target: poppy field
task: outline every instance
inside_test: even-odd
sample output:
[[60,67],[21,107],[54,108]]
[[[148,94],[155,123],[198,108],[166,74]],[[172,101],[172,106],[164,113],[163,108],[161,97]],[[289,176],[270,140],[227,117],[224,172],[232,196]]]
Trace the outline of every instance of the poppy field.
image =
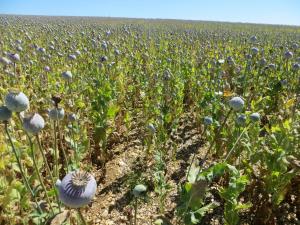
[[233,225],[244,224],[267,225],[300,224],[300,27],[292,26],[169,20],[120,19],[88,17],[7,16],[0,15],[0,225],[38,225],[42,224],[57,225],[95,224],[100,225],[185,225],[220,224]]

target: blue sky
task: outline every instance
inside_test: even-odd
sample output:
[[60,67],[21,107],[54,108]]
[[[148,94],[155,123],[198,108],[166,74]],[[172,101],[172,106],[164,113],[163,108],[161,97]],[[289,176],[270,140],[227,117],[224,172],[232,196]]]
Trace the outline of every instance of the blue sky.
[[300,0],[0,0],[0,14],[18,14],[41,15],[55,15],[78,16],[130,17],[139,18],[161,18],[180,19],[203,20],[243,22],[279,24],[300,25]]

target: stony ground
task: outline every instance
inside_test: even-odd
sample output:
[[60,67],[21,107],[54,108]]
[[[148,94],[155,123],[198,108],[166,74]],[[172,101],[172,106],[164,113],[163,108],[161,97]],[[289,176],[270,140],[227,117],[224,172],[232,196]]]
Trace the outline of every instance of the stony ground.
[[[164,211],[161,212],[158,195],[154,192],[153,169],[154,163],[153,158],[146,154],[146,151],[143,146],[143,135],[144,131],[137,125],[129,132],[125,138],[120,134],[116,134],[120,140],[111,147],[112,158],[101,168],[95,168],[93,172],[97,180],[98,188],[94,201],[83,212],[90,224],[97,225],[131,225],[133,218],[133,199],[131,191],[135,185],[141,183],[146,184],[148,189],[147,198],[139,204],[137,217],[139,225],[148,225],[153,224],[156,219],[160,218],[164,220],[165,224],[176,225],[182,225],[175,213],[175,209],[178,204],[179,195],[178,190],[180,184],[184,181],[189,164],[191,162],[193,153],[196,153],[197,159],[202,159],[206,152],[207,147],[203,144],[200,133],[196,126],[194,118],[190,115],[185,115],[181,120],[181,124],[178,129],[171,134],[169,145],[171,150],[166,162],[167,166],[166,175],[167,181],[171,188],[167,195],[164,205]],[[297,217],[300,213],[300,178],[297,177],[287,196],[287,200],[278,207],[277,218],[264,224],[290,224],[288,225],[300,224]],[[221,205],[213,211],[206,215],[200,224],[210,224],[215,225],[224,224],[223,219],[223,203],[216,191],[217,184],[213,184],[211,188],[212,195]],[[251,211],[247,211],[241,214],[242,225],[258,224],[254,221],[259,221]],[[202,166],[206,167],[213,163],[213,159],[207,159]]]
[[138,210],[138,217],[139,224],[152,224],[157,218],[161,218],[167,222],[174,224],[178,224],[175,214],[175,210],[178,200],[178,185],[184,180],[186,171],[191,160],[191,156],[195,151],[200,156],[205,154],[200,136],[198,130],[193,125],[193,119],[189,117],[183,118],[182,125],[178,130],[171,135],[171,139],[169,144],[176,143],[176,150],[171,151],[167,164],[167,168],[166,175],[168,182],[171,186],[170,192],[168,193],[164,207],[164,213],[160,213],[160,206],[158,196],[154,191],[152,170],[154,162],[148,158],[142,143],[142,132],[138,127],[132,130],[124,142],[116,144],[111,150],[113,153],[113,158],[106,163],[105,167],[94,171],[96,177],[99,185],[95,199],[91,206],[85,213],[91,224],[107,225],[116,224],[129,224],[133,214],[133,200],[131,191],[137,181],[141,180],[145,182],[148,188],[148,198],[139,205]]

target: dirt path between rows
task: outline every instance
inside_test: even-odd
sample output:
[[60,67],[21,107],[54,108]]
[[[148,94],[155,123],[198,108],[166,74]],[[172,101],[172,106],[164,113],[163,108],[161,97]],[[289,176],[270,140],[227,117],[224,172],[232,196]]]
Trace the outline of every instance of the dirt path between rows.
[[90,208],[85,211],[85,215],[92,224],[99,225],[115,225],[113,224],[123,225],[130,224],[130,219],[133,213],[132,208],[133,201],[131,191],[134,186],[136,181],[141,180],[145,181],[148,188],[148,199],[140,205],[138,209],[138,224],[145,225],[150,225],[158,218],[162,218],[166,221],[174,225],[178,224],[174,215],[176,206],[178,202],[178,184],[184,179],[188,164],[191,160],[191,156],[195,152],[202,156],[206,153],[201,149],[202,141],[197,130],[193,126],[193,122],[191,118],[183,118],[182,124],[175,133],[171,135],[172,143],[176,143],[175,157],[170,155],[167,165],[166,177],[171,187],[165,202],[165,213],[161,214],[159,208],[159,200],[157,195],[154,191],[153,182],[153,159],[148,160],[141,140],[143,131],[138,127],[129,132],[127,140],[114,146],[112,150],[113,152],[113,158],[106,164],[104,169],[95,170],[94,174],[98,182],[98,189],[94,200]]

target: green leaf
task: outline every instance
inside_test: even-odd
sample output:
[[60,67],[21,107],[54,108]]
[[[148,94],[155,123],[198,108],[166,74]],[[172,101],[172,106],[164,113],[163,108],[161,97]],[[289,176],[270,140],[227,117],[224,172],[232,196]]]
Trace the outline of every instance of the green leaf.
[[207,187],[207,182],[204,180],[200,180],[195,183],[192,184],[192,187],[190,191],[190,198],[188,206],[189,207],[193,209],[196,209],[200,207],[203,203],[203,199],[205,195]]
[[110,104],[107,112],[107,117],[110,118],[114,118],[116,114],[119,110],[119,107],[118,106],[114,104]]
[[188,176],[188,180],[190,183],[194,183],[195,182],[200,170],[200,167],[195,166],[195,164],[193,164],[190,169]]
[[192,225],[193,224],[197,224],[201,221],[198,219],[197,219],[194,213],[191,213],[191,217],[190,217]]
[[250,202],[246,202],[248,203],[242,203],[238,204],[235,208],[237,211],[244,210],[248,209],[252,207],[252,203]]
[[202,217],[206,215],[205,214],[209,211],[212,210],[220,205],[218,202],[213,202],[209,203],[209,204],[202,207],[193,213],[197,214]]

